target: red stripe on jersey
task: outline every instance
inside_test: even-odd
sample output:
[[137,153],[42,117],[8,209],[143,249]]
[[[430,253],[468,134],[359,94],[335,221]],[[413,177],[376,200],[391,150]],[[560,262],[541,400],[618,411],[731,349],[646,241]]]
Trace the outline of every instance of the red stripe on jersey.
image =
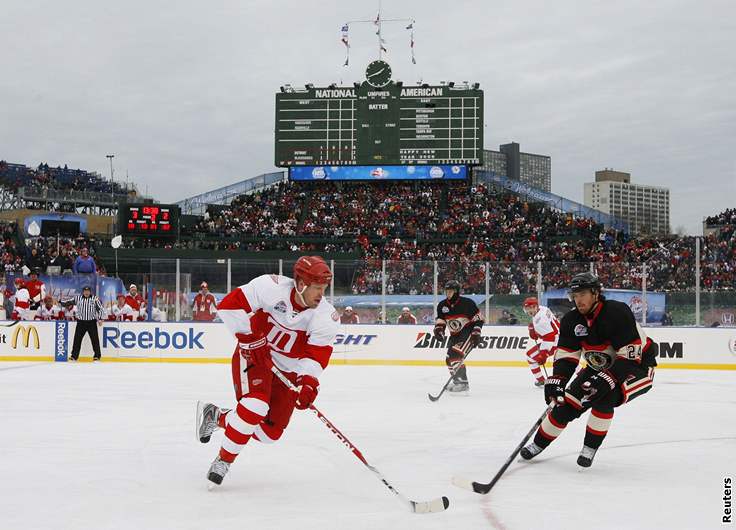
[[585,350],[594,351],[605,351],[610,345],[610,341],[606,341],[602,344],[594,345],[588,343],[583,340],[582,339],[581,344]]
[[586,426],[586,431],[592,434],[600,436],[604,436],[607,434],[607,430],[605,431],[600,431],[590,428],[592,427]]
[[565,402],[569,404],[573,407],[578,410],[582,410],[582,406],[566,395],[564,399],[565,399]]
[[248,409],[239,403],[237,404],[236,410],[237,414],[242,420],[251,425],[258,425],[263,418],[263,416],[252,411]]
[[304,349],[305,356],[310,358],[314,360],[320,364],[323,369],[326,369],[333,350],[332,346],[328,345],[318,346],[307,343]]
[[648,378],[646,378],[640,383],[632,387],[628,387],[626,388],[626,392],[630,394],[648,385],[652,385],[652,381]]
[[560,423],[556,421],[555,420],[552,416],[550,412],[547,417],[551,424],[556,427],[560,429],[564,429],[565,428],[567,424],[565,423]]
[[591,414],[596,417],[602,419],[612,419],[614,415],[614,413],[613,412],[607,413],[599,411],[595,409],[591,409]]
[[553,341],[556,335],[557,335],[557,332],[558,331],[554,330],[549,333],[545,335],[538,337],[543,341],[549,341],[547,342]]
[[217,306],[217,310],[243,310],[249,313],[253,311],[241,288],[237,288],[225,296]]

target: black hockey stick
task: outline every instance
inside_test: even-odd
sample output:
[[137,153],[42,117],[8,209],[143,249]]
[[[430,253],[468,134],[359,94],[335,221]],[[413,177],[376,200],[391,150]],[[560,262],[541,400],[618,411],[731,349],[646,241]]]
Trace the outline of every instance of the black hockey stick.
[[14,326],[20,322],[17,320],[15,320],[7,324],[0,324],[0,327],[7,328],[13,327]]
[[459,477],[453,477],[452,482],[455,486],[481,494],[488,494],[492,488],[505,472],[511,463],[516,457],[529,439],[530,439],[542,422],[547,414],[555,406],[553,401],[545,410],[503,465],[489,483],[470,482],[470,480]]
[[449,385],[453,380],[457,372],[463,364],[465,360],[469,354],[471,350],[470,341],[470,337],[468,337],[463,345],[460,349],[464,354],[462,358],[459,362],[456,368],[452,371],[450,376],[442,388],[439,394],[435,396],[428,393],[428,397],[430,401],[434,402],[440,399],[440,398],[446,390]]
[[[343,444],[371,471],[375,474],[380,481],[393,493],[397,496],[402,503],[412,512],[421,514],[441,512],[447,509],[449,505],[449,499],[445,496],[428,501],[421,501],[419,502],[408,499],[398,492],[378,470],[368,462],[357,447],[353,445],[341,431],[317,409],[314,405],[310,405],[308,408],[338,439]],[[297,392],[299,391],[279,369],[274,366],[271,371],[292,391]]]

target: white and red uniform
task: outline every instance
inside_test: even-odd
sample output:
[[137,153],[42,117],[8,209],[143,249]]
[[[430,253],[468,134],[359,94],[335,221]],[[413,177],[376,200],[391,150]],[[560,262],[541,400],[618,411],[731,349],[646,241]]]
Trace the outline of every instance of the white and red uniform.
[[35,280],[29,280],[25,282],[26,289],[28,290],[31,304],[41,304],[46,296],[46,291],[45,284],[41,280],[37,279]]
[[533,375],[537,381],[543,382],[544,378],[541,373],[540,366],[545,364],[547,358],[554,355],[557,345],[559,334],[560,324],[552,311],[548,308],[544,306],[538,306],[538,310],[533,317],[529,327],[529,333],[531,338],[537,343],[526,352],[527,360],[529,364]]
[[76,306],[69,307],[63,307],[59,312],[58,319],[61,320],[72,321],[76,321]]
[[205,294],[201,292],[195,296],[193,304],[193,317],[195,321],[213,321],[217,313],[217,303],[215,297],[209,292]]
[[120,321],[134,321],[137,317],[138,314],[126,303],[122,307],[118,304],[115,304],[112,308],[111,314],[108,317],[109,320]]
[[[315,309],[300,306],[296,299],[295,281],[287,277],[276,275],[263,275],[229,293],[218,305],[217,312],[231,333],[241,336],[263,336],[270,347],[273,364],[295,384],[299,376],[310,376],[318,379],[327,365],[333,350],[333,343],[339,327],[339,317],[333,306],[323,297]],[[221,415],[219,425],[226,429],[219,458],[232,462],[252,436],[261,442],[272,443],[279,439],[288,424],[296,402],[296,395],[274,377],[271,372],[254,364],[247,365],[238,345],[232,358],[232,372],[238,404],[235,409]]]
[[141,294],[137,293],[134,295],[128,294],[125,299],[128,306],[134,311],[136,320],[145,320],[145,302]]
[[13,320],[31,320],[33,317],[30,310],[30,296],[28,291],[25,287],[21,286],[17,288],[13,297],[14,309],[11,318]]
[[34,319],[37,320],[59,320],[59,316],[61,311],[60,307],[54,304],[49,308],[43,303],[36,312]]

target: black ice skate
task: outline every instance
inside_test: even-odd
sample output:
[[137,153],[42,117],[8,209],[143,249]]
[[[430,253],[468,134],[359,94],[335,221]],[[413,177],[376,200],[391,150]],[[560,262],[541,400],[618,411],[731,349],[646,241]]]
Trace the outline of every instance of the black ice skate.
[[536,443],[533,442],[523,448],[520,452],[521,457],[526,460],[530,460],[542,452],[544,448],[539,447]]
[[217,485],[221,484],[230,467],[230,463],[224,461],[220,459],[219,454],[211,465],[208,472],[208,480]]
[[205,403],[198,401],[197,406],[196,424],[197,436],[200,442],[205,443],[209,442],[212,434],[217,426],[218,421],[221,414],[221,410],[213,404],[209,403]]
[[594,458],[598,448],[593,448],[584,445],[577,460],[577,464],[582,467],[586,467],[586,468],[591,466]]

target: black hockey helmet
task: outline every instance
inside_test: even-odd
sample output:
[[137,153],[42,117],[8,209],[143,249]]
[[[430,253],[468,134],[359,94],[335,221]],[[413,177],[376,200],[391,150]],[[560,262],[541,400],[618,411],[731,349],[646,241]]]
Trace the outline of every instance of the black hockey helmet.
[[581,291],[587,289],[589,289],[594,292],[600,292],[602,288],[599,278],[595,275],[589,272],[585,272],[583,273],[579,273],[573,276],[569,286],[569,291],[572,293]]
[[457,294],[459,294],[461,290],[461,286],[459,282],[456,280],[450,280],[445,283],[444,289],[446,290],[450,289],[454,290]]

